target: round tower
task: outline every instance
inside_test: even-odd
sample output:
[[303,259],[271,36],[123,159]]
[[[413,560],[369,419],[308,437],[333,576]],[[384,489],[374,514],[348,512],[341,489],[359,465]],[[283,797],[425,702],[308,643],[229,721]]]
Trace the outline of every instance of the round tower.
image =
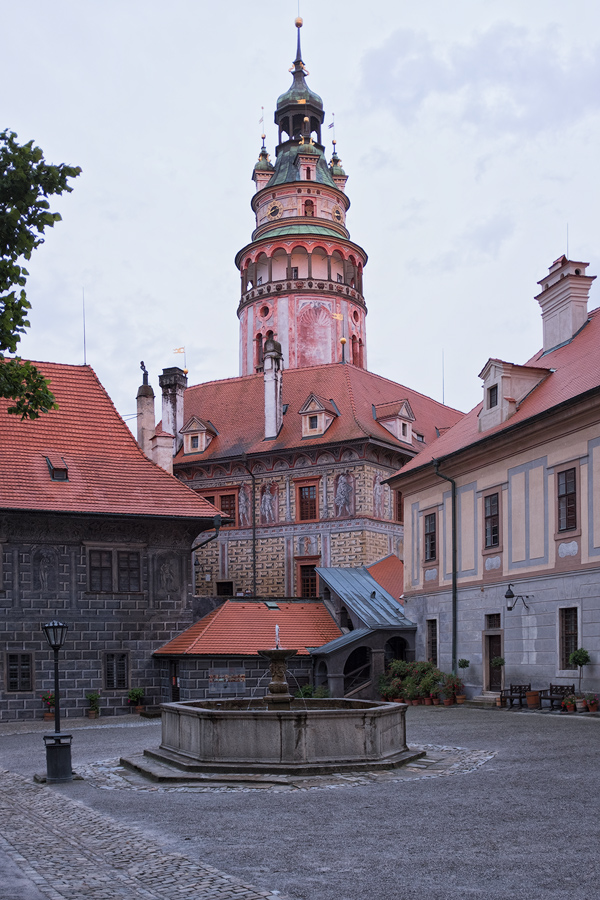
[[330,162],[326,161],[321,136],[324,113],[322,100],[306,83],[307,71],[301,57],[300,34],[302,20],[297,18],[298,33],[297,52],[291,71],[293,78],[291,88],[278,98],[275,116],[279,137],[275,165],[270,160],[264,142],[252,175],[257,189],[251,203],[257,222],[250,243],[240,250],[235,261],[241,275],[241,297],[238,309],[240,324],[240,375],[263,372],[264,345],[268,339],[275,339],[281,346],[286,369],[346,361],[365,369],[367,364],[365,319],[367,311],[362,290],[363,271],[367,258],[365,251],[351,240],[345,223],[350,202],[344,191],[347,179],[335,147]]

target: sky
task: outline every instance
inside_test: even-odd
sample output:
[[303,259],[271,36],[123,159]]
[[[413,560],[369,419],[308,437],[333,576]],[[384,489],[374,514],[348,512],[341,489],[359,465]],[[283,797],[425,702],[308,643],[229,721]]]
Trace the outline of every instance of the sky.
[[[537,282],[560,255],[591,263],[587,274],[600,274],[600,194],[598,172],[600,125],[600,4],[595,0],[378,0],[301,0],[303,58],[310,75],[307,82],[324,100],[326,126],[335,113],[337,148],[348,176],[350,237],[370,255],[365,274],[368,369],[460,409],[468,410],[482,398],[479,373],[490,356],[523,364],[543,343]],[[51,208],[63,216],[27,265],[31,328],[20,344],[20,356],[81,365],[84,360],[82,301],[85,297],[86,355],[122,415],[132,427],[142,359],[157,397],[159,372],[184,360],[172,351],[185,345],[190,384],[238,375],[239,276],[233,257],[249,241],[253,227],[251,174],[260,149],[263,106],[267,148],[274,158],[277,133],[273,120],[276,98],[292,83],[289,68],[295,55],[297,0],[226,0],[20,0],[0,0],[3,41],[3,83],[0,125],[41,146],[48,162],[82,166],[72,193],[55,199]],[[590,308],[600,306],[600,288],[592,286]],[[330,159],[332,130],[323,129]]]

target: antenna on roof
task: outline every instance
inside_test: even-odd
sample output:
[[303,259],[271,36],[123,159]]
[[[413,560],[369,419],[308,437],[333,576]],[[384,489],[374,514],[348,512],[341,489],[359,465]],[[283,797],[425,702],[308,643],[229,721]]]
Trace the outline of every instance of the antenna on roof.
[[442,349],[442,404],[445,405],[445,380],[444,359],[444,349]]
[[83,322],[83,341],[84,361],[84,365],[87,365],[86,346],[86,328],[85,305],[85,295],[84,288],[82,288],[82,300]]
[[566,256],[568,260],[569,258],[569,226],[567,221],[566,228]]

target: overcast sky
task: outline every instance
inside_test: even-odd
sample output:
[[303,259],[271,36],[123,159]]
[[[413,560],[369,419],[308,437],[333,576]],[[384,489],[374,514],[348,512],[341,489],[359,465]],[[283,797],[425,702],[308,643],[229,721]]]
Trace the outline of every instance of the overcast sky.
[[[444,357],[445,402],[466,411],[481,399],[479,372],[490,356],[523,363],[542,345],[537,282],[568,246],[570,258],[590,262],[589,274],[600,274],[599,136],[600,132],[600,4],[595,0],[373,0],[301,0],[303,58],[310,73],[308,84],[323,97],[328,125],[334,112],[338,150],[348,177],[350,235],[370,255],[365,275],[369,369],[442,401]],[[253,230],[251,173],[260,147],[260,107],[264,105],[267,146],[274,158],[276,135],[273,117],[276,99],[292,83],[289,68],[295,55],[297,0],[226,0],[0,0],[3,82],[0,127],[16,131],[22,143],[34,139],[50,162],[82,166],[73,193],[54,202],[63,218],[30,260],[31,328],[19,351],[30,359],[83,363],[82,292],[86,291],[87,356],[123,416],[134,415],[140,359],[146,362],[156,394],[161,368],[183,363],[172,349],[186,345],[190,384],[237,375],[239,276],[233,260]],[[590,309],[600,305],[600,288],[593,286]]]

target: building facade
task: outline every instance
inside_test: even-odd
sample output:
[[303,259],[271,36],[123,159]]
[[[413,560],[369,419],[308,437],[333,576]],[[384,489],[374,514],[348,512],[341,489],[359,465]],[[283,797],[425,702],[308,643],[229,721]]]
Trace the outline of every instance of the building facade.
[[2,581],[0,588],[0,721],[43,716],[42,693],[54,691],[53,654],[45,639],[41,625],[55,618],[69,625],[68,637],[60,656],[62,711],[65,716],[82,715],[89,703],[86,692],[99,692],[101,713],[128,713],[128,689],[142,687],[147,705],[163,701],[167,687],[151,652],[196,618],[191,561],[193,544],[199,533],[214,526],[215,508],[145,458],[90,367],[37,363],[60,405],[32,422],[7,413],[9,401],[0,401],[0,549],[2,553]]
[[[470,660],[467,680],[470,693],[494,692],[511,683],[531,683],[535,687],[577,683],[578,669],[568,662],[571,651],[584,646],[593,662],[583,670],[583,688],[600,689],[600,324],[600,310],[587,311],[588,294],[593,278],[585,274],[587,264],[562,258],[553,263],[536,298],[542,309],[543,349],[523,366],[491,358],[480,374],[483,381],[483,402],[390,480],[390,487],[403,492],[405,507],[405,600],[407,615],[419,625],[417,657],[430,658],[448,672],[458,656]],[[491,666],[493,658],[504,657],[505,667]],[[453,569],[457,578],[453,603]]]
[[240,596],[317,597],[316,566],[361,566],[391,554],[403,555],[402,502],[384,481],[461,416],[459,412],[367,370],[366,311],[363,289],[364,250],[351,241],[345,218],[350,204],[345,189],[347,178],[335,149],[328,163],[321,137],[323,102],[307,85],[298,29],[298,45],[290,89],[278,98],[275,116],[280,138],[273,164],[263,144],[252,175],[256,188],[252,203],[257,222],[250,241],[235,257],[241,276],[239,359],[240,377],[187,387],[187,374],[180,369],[166,369],[159,379],[162,391],[162,423],[155,431],[152,392],[147,384],[138,393],[138,439],[147,454],[220,509],[226,519],[218,539],[201,550],[196,557],[196,590],[208,613],[222,598]]

